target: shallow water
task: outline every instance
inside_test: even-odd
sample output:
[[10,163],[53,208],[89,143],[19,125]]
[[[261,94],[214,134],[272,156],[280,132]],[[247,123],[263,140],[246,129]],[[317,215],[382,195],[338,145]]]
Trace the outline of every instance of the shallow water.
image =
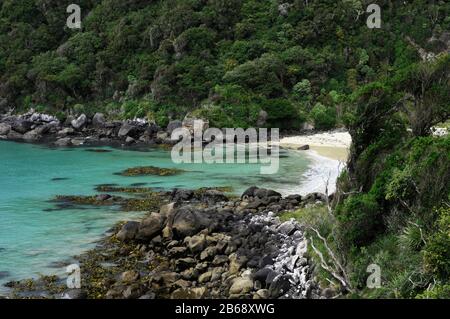
[[[275,189],[285,194],[296,193],[305,182],[305,173],[312,164],[311,159],[299,152],[283,152],[280,161],[280,169],[277,175],[260,175],[260,165],[252,164],[186,164],[176,165],[171,160],[169,152],[158,149],[150,149],[144,152],[109,148],[99,148],[110,152],[91,152],[84,148],[53,149],[44,146],[0,141],[0,286],[8,281],[32,277],[41,274],[63,274],[65,267],[59,263],[64,260],[70,262],[71,257],[93,247],[98,239],[113,225],[118,221],[138,218],[142,213],[126,213],[110,208],[69,209],[55,210],[55,205],[48,201],[58,195],[86,195],[95,193],[94,189],[97,184],[117,184],[121,186],[137,185],[167,189],[177,188],[192,188],[220,186],[232,186],[237,194],[241,192],[247,187],[254,185]],[[163,177],[154,176],[138,177],[125,177],[113,174],[134,166],[176,167],[188,171],[179,175]]]

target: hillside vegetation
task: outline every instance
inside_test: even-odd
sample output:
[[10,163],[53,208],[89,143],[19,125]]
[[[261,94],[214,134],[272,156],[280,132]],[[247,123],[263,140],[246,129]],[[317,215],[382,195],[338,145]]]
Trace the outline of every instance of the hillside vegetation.
[[206,117],[217,127],[244,127],[262,124],[284,128],[299,128],[304,121],[310,121],[321,130],[342,124],[343,104],[349,95],[360,87],[381,77],[389,76],[421,59],[414,44],[430,51],[440,52],[449,45],[450,5],[447,1],[376,1],[382,8],[382,29],[369,29],[366,25],[368,1],[352,0],[307,0],[282,1],[234,0],[129,0],[77,1],[82,10],[82,30],[70,30],[66,26],[68,0],[2,0],[0,4],[0,111],[13,107],[19,111],[30,108],[54,113],[91,113],[101,110],[113,117],[148,117],[163,126],[171,119],[182,118],[188,111]]
[[[368,1],[350,0],[299,0],[285,1],[233,0],[171,0],[159,1],[129,0],[78,1],[83,11],[82,30],[70,30],[65,27],[67,5],[73,1],[53,0],[2,0],[0,8],[0,112],[14,107],[17,112],[31,107],[59,115],[103,112],[111,118],[147,117],[162,126],[189,113],[209,119],[212,127],[230,127],[269,126],[297,130],[306,122],[313,123],[317,129],[327,129],[342,125],[347,128],[354,139],[346,171],[339,177],[336,194],[327,207],[302,210],[288,216],[297,218],[309,226],[312,254],[325,269],[317,270],[317,276],[324,286],[330,285],[347,296],[406,298],[450,297],[450,137],[432,137],[431,127],[448,121],[450,112],[450,1],[375,1],[382,7],[382,29],[369,29],[366,24]],[[377,289],[366,288],[367,266],[377,264],[381,271],[381,286]]]

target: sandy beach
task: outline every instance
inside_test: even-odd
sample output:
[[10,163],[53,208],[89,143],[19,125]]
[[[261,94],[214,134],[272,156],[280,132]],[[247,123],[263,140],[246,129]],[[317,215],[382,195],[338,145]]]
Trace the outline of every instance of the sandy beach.
[[321,156],[343,162],[347,161],[352,140],[350,134],[344,131],[331,131],[321,133],[298,136],[283,137],[280,141],[280,147],[296,150],[303,146],[308,145],[310,150],[305,152],[313,151]]
[[[313,162],[308,170],[303,176],[300,188],[296,191],[303,195],[313,192],[318,192],[325,193],[328,183],[328,194],[335,192],[336,186],[336,181],[341,171],[345,168],[352,140],[349,133],[341,130],[297,136],[291,136],[282,138],[279,143],[280,147],[305,153]],[[309,146],[309,150],[298,150],[307,145]]]

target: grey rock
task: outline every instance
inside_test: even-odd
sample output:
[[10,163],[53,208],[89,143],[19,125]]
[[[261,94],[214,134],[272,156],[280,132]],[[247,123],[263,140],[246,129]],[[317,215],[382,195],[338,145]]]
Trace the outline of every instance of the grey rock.
[[96,113],[93,117],[92,121],[92,125],[97,128],[101,128],[105,126],[106,121],[105,117],[103,113]]
[[179,120],[175,120],[170,122],[169,121],[168,127],[167,125],[166,131],[170,136],[174,130],[182,127],[182,122]]
[[87,298],[87,296],[86,292],[81,289],[71,289],[65,292],[61,295],[61,299],[68,299],[72,300],[85,299]]
[[127,137],[127,136],[134,137],[138,132],[137,127],[128,123],[123,123],[118,133],[118,137],[120,138]]
[[9,131],[10,133],[11,127],[9,124],[4,123],[0,123],[0,135],[8,135]]
[[244,192],[241,197],[241,198],[245,199],[246,198],[250,198],[255,196],[255,190],[256,192],[259,188],[255,186],[251,186],[253,187],[250,187],[246,190]]
[[23,139],[27,141],[36,141],[40,139],[41,137],[41,135],[35,130],[31,130],[23,135]]
[[269,290],[271,298],[278,298],[284,294],[288,292],[292,285],[290,281],[291,277],[287,275],[282,275],[274,280],[270,285]]
[[70,146],[72,145],[71,140],[70,138],[62,138],[60,139],[59,139],[55,142],[54,143],[56,146],[61,147],[65,147]]
[[304,151],[305,150],[309,150],[310,148],[310,146],[308,145],[304,145],[299,147],[298,146],[297,150]]
[[160,233],[161,233],[162,230],[164,226],[165,218],[160,214],[152,213],[150,216],[143,220],[141,224],[140,225],[136,238],[140,240],[150,240]]
[[30,121],[26,120],[18,119],[14,121],[11,127],[13,130],[19,133],[24,134],[30,130],[31,130],[32,127],[34,123]]
[[81,130],[87,123],[87,118],[85,114],[81,114],[77,119],[71,121],[71,123],[72,127],[76,130]]
[[248,293],[253,290],[253,286],[254,286],[253,280],[249,278],[245,278],[241,277],[241,278],[236,279],[230,288],[229,293],[231,294],[235,294],[240,295]]
[[137,234],[140,226],[140,223],[135,221],[130,221],[123,225],[120,231],[117,233],[116,238],[121,241],[125,242],[126,241],[133,240]]

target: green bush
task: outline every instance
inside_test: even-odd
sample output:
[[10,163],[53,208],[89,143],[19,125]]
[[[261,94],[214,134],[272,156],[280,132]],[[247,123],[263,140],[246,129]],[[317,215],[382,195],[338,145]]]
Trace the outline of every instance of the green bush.
[[441,209],[439,213],[440,215],[437,224],[437,230],[432,234],[428,240],[423,252],[424,262],[426,270],[441,279],[446,280],[450,279],[450,208]]
[[332,107],[327,107],[320,103],[317,103],[313,108],[311,111],[311,117],[314,122],[315,128],[321,130],[326,130],[335,127],[336,123],[336,110]]
[[353,246],[359,247],[367,245],[379,234],[382,229],[381,220],[381,209],[373,195],[367,194],[359,194],[357,195],[352,195],[345,200],[344,204],[338,206],[336,212],[339,223],[339,231],[341,235],[341,239],[345,247],[349,249]]

